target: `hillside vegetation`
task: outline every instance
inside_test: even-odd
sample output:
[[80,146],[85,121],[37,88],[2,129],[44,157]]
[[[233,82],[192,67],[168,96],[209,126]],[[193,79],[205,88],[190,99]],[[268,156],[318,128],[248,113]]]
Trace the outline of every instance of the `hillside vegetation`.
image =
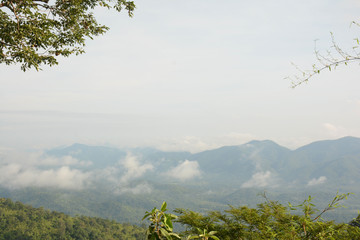
[[[197,239],[206,240],[210,239],[217,240],[233,240],[237,239],[242,240],[264,239],[279,240],[301,240],[305,239],[318,240],[330,239],[334,240],[345,239],[350,239],[355,240],[360,239],[360,216],[348,223],[336,223],[322,219],[322,215],[328,211],[339,207],[342,200],[347,198],[349,193],[335,196],[325,209],[321,210],[316,209],[311,197],[307,199],[300,205],[294,206],[289,203],[288,206],[270,200],[264,195],[265,199],[264,203],[258,204],[256,208],[250,208],[246,206],[238,206],[240,207],[229,206],[228,209],[221,211],[211,211],[206,214],[203,214],[189,210],[179,209],[175,211],[179,216],[166,212],[167,205],[165,201],[159,210],[155,208],[151,211],[146,213],[143,219],[147,219],[151,222],[147,232],[147,239],[152,240],[171,239]],[[186,230],[180,233],[173,232],[173,220],[185,226]]]
[[289,202],[297,205],[310,195],[314,197],[314,204],[323,209],[336,192],[353,192],[345,204],[348,208],[329,212],[323,216],[328,220],[346,223],[357,217],[360,206],[359,198],[360,194],[360,138],[346,137],[340,139],[315,142],[294,150],[283,147],[270,140],[253,141],[237,146],[227,146],[197,153],[181,152],[166,152],[151,148],[120,149],[112,147],[94,146],[78,144],[50,149],[34,155],[28,154],[20,157],[6,152],[0,152],[0,196],[8,198],[38,207],[42,207],[74,216],[79,215],[97,217],[129,223],[139,224],[145,211],[161,204],[164,200],[175,208],[191,209],[202,213],[226,209],[228,205],[255,207],[264,200],[259,194],[265,191],[268,197],[285,205]]
[[[234,207],[230,205],[227,209],[220,211],[210,211],[206,213],[201,213],[186,209],[175,209],[175,214],[168,213],[166,201],[163,203],[160,209],[153,208],[152,211],[146,212],[143,220],[148,219],[149,229],[129,224],[120,224],[116,222],[95,217],[78,216],[72,217],[63,213],[37,208],[4,198],[0,198],[0,240],[40,240],[44,239],[48,240],[55,239],[60,240],[83,239],[89,240],[93,239],[100,240],[114,239],[118,240],[147,239],[153,240],[198,239],[204,240],[209,239],[219,240],[246,239],[311,239],[315,240],[326,239],[360,239],[360,216],[349,223],[336,223],[322,219],[324,213],[340,206],[340,202],[350,194],[341,194],[334,197],[325,210],[317,210],[312,203],[311,196],[301,204],[296,206],[279,204],[279,202],[269,200],[265,194],[264,202],[253,208],[245,206]],[[173,223],[178,225],[177,230],[174,230]]]
[[63,213],[46,210],[42,208],[34,208],[28,205],[25,205],[20,202],[14,202],[10,199],[0,198],[0,240],[13,240],[17,239],[26,240],[49,240],[53,239],[60,240],[64,239],[68,240],[75,239],[97,240],[101,239],[106,240],[114,239],[121,240],[129,240],[144,239],[144,228],[128,224],[122,224],[112,221],[94,217],[87,217],[83,216],[71,217]]

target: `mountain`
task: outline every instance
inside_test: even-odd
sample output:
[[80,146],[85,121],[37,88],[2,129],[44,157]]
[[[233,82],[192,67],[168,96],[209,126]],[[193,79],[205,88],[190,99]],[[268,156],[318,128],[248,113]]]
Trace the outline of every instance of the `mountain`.
[[287,175],[286,179],[293,178],[302,178],[303,180],[307,180],[323,176],[327,178],[328,181],[335,185],[360,183],[360,175],[356,173],[360,171],[360,138],[350,137],[345,137],[335,140],[330,140],[318,141],[299,148],[294,151],[289,159],[288,164],[286,167],[289,171]]
[[192,155],[189,159],[199,162],[201,170],[212,178],[219,178],[218,182],[224,182],[234,180],[237,182],[243,182],[251,178],[252,175],[257,172],[275,171],[275,169],[280,169],[290,152],[290,150],[277,144],[272,141],[266,140],[264,141],[254,141],[238,146],[227,146],[217,149],[202,152]]
[[107,166],[111,166],[115,164],[122,158],[126,157],[126,152],[122,150],[116,148],[100,146],[90,146],[82,144],[77,143],[66,147],[62,147],[51,149],[46,151],[46,154],[50,156],[59,157],[70,156],[79,160],[84,161],[90,163],[86,166],[90,166],[89,168],[95,169],[99,168],[103,168]]
[[[193,154],[186,152],[166,152],[150,148],[140,148],[123,150],[115,148],[98,146],[89,146],[77,143],[67,147],[53,149],[46,151],[46,155],[56,157],[71,157],[87,163],[76,167],[82,170],[97,170],[115,167],[119,170],[119,174],[125,174],[127,170],[126,159],[130,156],[134,156],[136,163],[133,170],[138,179],[161,182],[165,179],[172,182],[177,181],[197,184],[198,182],[216,185],[227,185],[234,182],[238,187],[301,187],[312,186],[325,183],[338,184],[360,184],[360,160],[360,138],[350,137],[345,137],[340,139],[319,141],[306,145],[295,150],[291,150],[269,140],[259,141],[252,141],[245,144],[234,146],[226,146]],[[143,166],[147,166],[146,172],[139,174],[138,170]],[[192,170],[194,177],[190,176]],[[184,179],[180,178],[183,173]]]
[[[291,150],[269,140],[253,141],[238,146],[228,146],[192,154],[188,152],[166,152],[151,148],[120,149],[112,147],[94,146],[79,144],[46,150],[35,165],[13,166],[11,162],[0,163],[0,168],[10,169],[0,177],[0,192],[2,196],[7,197],[37,206],[41,206],[74,215],[82,214],[130,222],[138,222],[144,212],[166,200],[170,206],[193,209],[199,211],[222,209],[229,204],[254,204],[265,200],[257,195],[265,190],[272,199],[283,201],[302,201],[309,195],[314,195],[320,203],[327,203],[337,191],[360,193],[360,138],[346,137],[342,139],[319,141]],[[347,219],[356,214],[356,209],[360,209],[359,201],[349,200],[350,205],[341,219]],[[20,169],[10,174],[8,178],[3,175],[15,169]],[[53,165],[41,165],[42,162],[53,163]]]

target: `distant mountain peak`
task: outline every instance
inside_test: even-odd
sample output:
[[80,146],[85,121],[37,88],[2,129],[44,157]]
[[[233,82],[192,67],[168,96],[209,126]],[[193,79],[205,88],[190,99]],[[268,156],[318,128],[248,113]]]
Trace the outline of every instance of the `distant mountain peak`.
[[265,144],[269,144],[278,145],[277,143],[271,140],[253,140],[245,144],[252,144],[256,145],[260,144],[264,145]]
[[88,145],[80,143],[74,143],[71,145],[67,147],[88,147]]
[[245,144],[241,145],[240,146],[240,147],[244,146],[247,147],[252,146],[258,148],[279,148],[288,150],[290,150],[285,147],[282,146],[271,140],[253,140]]
[[355,137],[351,136],[347,136],[338,139],[328,140],[324,140],[316,141],[298,148],[296,151],[303,151],[307,149],[310,149],[315,148],[321,151],[323,151],[323,148],[329,148],[335,146],[336,146],[339,148],[348,148],[353,146],[354,145],[359,145],[360,148],[360,138]]

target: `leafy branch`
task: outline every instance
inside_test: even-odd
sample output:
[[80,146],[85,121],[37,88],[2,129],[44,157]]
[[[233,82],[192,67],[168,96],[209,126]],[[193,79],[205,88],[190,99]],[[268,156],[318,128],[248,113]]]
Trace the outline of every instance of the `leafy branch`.
[[24,72],[32,67],[39,71],[41,65],[53,65],[58,64],[57,58],[60,56],[67,57],[73,54],[77,55],[84,53],[85,40],[105,33],[109,28],[98,23],[92,12],[97,7],[104,7],[108,9],[114,9],[119,12],[125,9],[131,18],[135,7],[134,1],[122,0],[59,0],[55,1],[41,0],[0,0],[0,63],[4,63],[8,65],[16,63],[21,63],[21,68]]
[[349,193],[341,194],[339,196],[338,192],[335,197],[333,199],[328,205],[327,207],[323,209],[321,213],[316,216],[316,217],[311,220],[314,221],[315,221],[319,219],[324,213],[328,211],[333,210],[340,207],[344,207],[345,206],[339,205],[342,200],[346,200],[350,194],[354,194],[353,193]]
[[175,233],[171,232],[173,231],[173,227],[172,220],[177,218],[177,216],[173,214],[167,213],[166,212],[167,203],[163,201],[163,203],[160,210],[156,208],[155,208],[150,212],[146,212],[142,220],[148,219],[151,222],[147,231],[147,239],[152,240],[159,240],[164,239],[164,238],[168,240],[177,239],[181,239],[179,235]]
[[187,237],[187,240],[194,239],[208,240],[209,239],[219,240],[219,238],[214,235],[218,232],[217,231],[213,231],[207,232],[207,230],[206,229],[202,230],[198,228],[196,228],[199,234],[197,235],[191,235]]
[[[355,42],[351,50],[352,51],[346,51],[341,47],[340,47],[336,41],[333,33],[331,31],[331,45],[325,54],[321,53],[317,48],[315,40],[315,49],[314,51],[317,63],[313,64],[311,70],[303,70],[297,65],[293,63],[292,64],[299,73],[291,77],[284,78],[291,81],[291,87],[294,88],[304,83],[307,83],[310,79],[319,74],[325,70],[331,71],[336,69],[339,65],[347,65],[351,63],[360,61],[360,51],[358,50],[360,43],[359,38],[354,39]],[[350,24],[360,27],[360,23],[354,21]]]
[[[175,211],[178,215],[176,222],[181,224],[185,227],[185,231],[178,235],[184,237],[182,239],[216,240],[220,239],[224,240],[243,239],[314,239],[360,239],[360,215],[348,224],[331,221],[327,221],[321,218],[325,212],[341,207],[340,202],[348,197],[352,193],[337,194],[323,211],[319,211],[312,202],[313,198],[310,196],[298,206],[292,206],[289,202],[288,206],[283,205],[276,201],[269,200],[264,192],[265,202],[258,204],[256,208],[251,208],[247,206],[241,206],[237,207],[229,206],[230,208],[222,212],[218,211],[211,211],[206,214],[197,213],[190,210],[178,209]],[[148,232],[148,239],[180,239],[170,236],[166,237],[161,229],[169,230],[161,217],[166,208],[162,206],[162,210],[155,209],[151,212],[147,212],[144,218],[148,218],[151,222]],[[293,210],[297,211],[302,210],[303,214],[293,213]]]

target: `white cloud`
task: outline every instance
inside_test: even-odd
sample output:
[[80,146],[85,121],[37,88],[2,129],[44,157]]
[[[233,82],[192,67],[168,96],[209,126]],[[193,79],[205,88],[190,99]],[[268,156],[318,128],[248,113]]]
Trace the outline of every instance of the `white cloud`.
[[8,164],[0,166],[0,184],[3,186],[13,188],[19,188],[32,186],[41,187],[57,187],[67,189],[81,189],[85,187],[86,183],[89,179],[91,174],[82,172],[80,170],[72,169],[66,166],[61,167],[57,169],[50,169],[44,170],[33,167],[28,168],[23,166],[19,164]]
[[115,194],[131,193],[134,194],[146,194],[151,193],[152,189],[150,185],[146,182],[144,183],[139,184],[134,187],[126,186],[121,186],[114,191]]
[[322,176],[316,179],[316,178],[311,179],[308,183],[307,186],[312,186],[322,184],[326,182],[327,180],[326,176]]
[[82,171],[75,169],[69,167],[72,166],[82,166],[87,165],[90,163],[68,156],[59,158],[46,156],[41,152],[24,152],[7,149],[0,149],[0,184],[3,186],[13,188],[19,188],[32,186],[41,187],[57,187],[67,189],[80,189],[86,187],[86,182],[89,180],[91,173]]
[[265,187],[269,185],[272,180],[272,173],[269,171],[263,172],[265,171],[260,171],[262,172],[258,172],[252,175],[251,179],[244,183],[243,183],[241,187],[243,188],[260,187]]
[[71,156],[67,156],[59,157],[49,156],[45,155],[42,151],[31,152],[27,152],[17,151],[9,149],[0,149],[0,162],[7,163],[18,163],[25,166],[43,166],[41,167],[48,166],[88,166],[93,163],[86,161],[81,161]]
[[164,151],[183,151],[198,152],[209,149],[218,147],[218,145],[215,145],[207,143],[201,139],[197,137],[193,136],[187,136],[183,137],[174,139],[167,139],[161,140],[157,146],[156,147],[161,150]]
[[338,129],[335,125],[328,123],[324,123],[323,126],[330,132],[335,133],[339,130]]
[[71,156],[64,156],[60,158],[52,157],[47,157],[39,159],[39,160],[37,163],[37,165],[56,166],[88,166],[92,165],[92,162],[88,161],[81,161]]
[[98,180],[105,180],[113,186],[113,193],[116,194],[133,193],[131,194],[150,193],[152,190],[151,185],[145,182],[145,183],[136,184],[133,180],[137,179],[144,175],[147,171],[151,171],[154,167],[148,163],[141,163],[140,158],[129,153],[128,153],[126,157],[117,164],[113,166],[104,169],[98,170],[94,172],[94,177]]
[[41,160],[42,152],[27,152],[17,151],[10,149],[3,149],[0,153],[0,163],[4,164],[7,163],[17,163],[23,165],[29,166],[33,166],[39,164]]
[[197,161],[193,161],[185,160],[185,161],[181,163],[177,166],[166,173],[166,175],[167,175],[173,178],[183,181],[193,179],[193,178],[201,176],[201,171],[200,173],[199,165]]
[[323,126],[326,130],[329,135],[333,137],[341,137],[346,135],[346,130],[345,128],[341,126],[337,126],[333,124],[329,123],[324,123]]
[[194,153],[229,145],[238,145],[243,144],[249,141],[256,139],[256,136],[249,134],[244,133],[230,132],[230,133],[218,136],[209,137],[209,136],[205,137],[193,136],[186,136],[174,139],[165,139],[159,142],[159,143],[156,147],[161,150],[166,151],[189,151]]
[[142,175],[148,171],[153,169],[153,166],[150,164],[149,163],[141,165],[137,157],[130,154],[128,154],[122,163],[122,164],[125,168],[125,174],[121,177],[120,182],[125,183],[127,183],[129,180],[141,177]]
[[119,170],[117,167],[113,166],[102,169],[94,171],[94,176],[96,179],[97,180],[105,180],[110,182],[113,184],[118,184],[119,182],[119,178],[118,176],[120,175]]

